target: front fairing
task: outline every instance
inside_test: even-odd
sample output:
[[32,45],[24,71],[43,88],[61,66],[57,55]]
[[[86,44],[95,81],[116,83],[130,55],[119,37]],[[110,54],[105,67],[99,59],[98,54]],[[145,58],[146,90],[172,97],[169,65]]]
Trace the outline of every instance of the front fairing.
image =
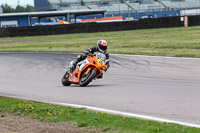
[[106,58],[105,54],[98,52],[93,53],[96,55],[98,62],[99,66],[103,66],[106,65]]

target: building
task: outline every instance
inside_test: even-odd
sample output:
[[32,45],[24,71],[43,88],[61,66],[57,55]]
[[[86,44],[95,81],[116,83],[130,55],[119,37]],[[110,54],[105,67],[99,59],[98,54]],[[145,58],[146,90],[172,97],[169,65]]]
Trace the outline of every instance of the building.
[[[102,14],[103,17],[105,12],[104,10],[75,10],[71,11],[68,10],[64,11],[53,11],[35,12],[17,13],[6,13],[0,14],[0,28],[15,27],[33,26],[36,23],[40,23],[43,18],[52,17],[61,17],[65,18],[65,20],[69,21],[69,17],[72,16],[75,18],[75,22],[76,24],[76,19],[80,16],[84,15],[101,14]],[[48,25],[54,25],[57,23],[53,22],[52,23],[48,23]]]
[[3,10],[0,5],[0,14],[3,13]]
[[180,10],[196,9],[200,9],[200,0],[34,0],[36,10],[39,11],[61,10],[76,10],[89,9],[93,9],[106,10],[106,11],[105,15],[110,17],[111,16],[123,16],[124,20],[147,18],[167,17],[176,16],[180,16]]
[[163,10],[188,9],[195,9],[200,8],[200,1],[198,0],[34,0],[35,6],[37,10],[37,11],[52,10],[73,10],[92,9],[102,9],[107,11],[108,12],[113,12],[126,11],[130,10],[131,11],[135,11],[139,12],[143,10],[149,11],[150,10]]

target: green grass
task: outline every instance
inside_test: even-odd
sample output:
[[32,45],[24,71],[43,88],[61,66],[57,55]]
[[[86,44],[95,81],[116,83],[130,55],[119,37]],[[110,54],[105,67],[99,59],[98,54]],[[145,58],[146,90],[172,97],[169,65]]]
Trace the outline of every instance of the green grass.
[[[200,27],[190,27],[188,28],[169,28],[153,29],[139,30],[127,31],[109,32],[89,33],[75,34],[57,35],[45,36],[23,37],[0,38],[0,52],[11,51],[38,52],[82,52],[84,49],[95,46],[98,39],[103,39],[107,40],[109,44],[108,51],[110,53],[128,54],[149,55],[169,56],[186,57],[200,57]],[[186,127],[174,124],[162,123],[152,121],[135,119],[136,118],[129,118],[101,113],[89,111],[85,109],[76,109],[67,107],[63,107],[51,105],[41,103],[29,102],[31,101],[25,102],[20,100],[12,99],[0,98],[0,113],[5,112],[28,115],[38,119],[52,121],[59,121],[76,122],[78,127],[86,126],[89,127],[101,127],[104,131],[113,132],[147,133],[199,133],[200,129]]]
[[85,109],[79,109],[67,107],[60,106],[28,101],[19,100],[15,99],[3,98],[1,96],[0,101],[0,114],[1,114],[5,112],[15,113],[17,115],[27,115],[37,119],[55,122],[61,122],[61,121],[73,123],[77,123],[77,127],[78,127],[101,128],[104,132],[125,133],[123,132],[130,133],[199,133],[200,129],[187,127],[174,124],[164,123],[157,122],[148,120],[142,120],[134,118],[129,118],[121,116],[113,115],[97,112],[89,111]]
[[[183,28],[167,28],[155,29],[135,30],[129,31],[107,32],[89,33],[73,34],[57,35],[45,36],[23,37],[4,38],[0,38],[0,51],[15,51],[38,52],[82,52],[84,49],[95,46],[98,39],[103,39],[107,40],[109,45],[108,50],[109,53],[127,54],[148,55],[168,56],[189,57],[200,57],[200,27],[191,27],[187,28],[181,27]],[[9,42],[2,42],[4,41],[11,41]]]

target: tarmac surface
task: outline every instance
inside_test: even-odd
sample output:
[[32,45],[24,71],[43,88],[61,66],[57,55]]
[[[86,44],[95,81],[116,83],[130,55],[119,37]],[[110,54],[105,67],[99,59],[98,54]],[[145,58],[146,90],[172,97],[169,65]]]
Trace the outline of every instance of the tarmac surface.
[[200,59],[194,58],[181,58],[149,56],[119,55],[110,55],[111,68],[104,74],[104,78],[95,80],[86,87],[80,87],[77,85],[72,85],[68,87],[62,86],[61,79],[66,71],[69,62],[76,59],[77,54],[67,53],[20,53],[8,52],[6,53],[0,53],[0,96],[4,95],[31,98],[42,100],[66,103],[83,105],[119,111],[144,115],[156,117],[200,125]]

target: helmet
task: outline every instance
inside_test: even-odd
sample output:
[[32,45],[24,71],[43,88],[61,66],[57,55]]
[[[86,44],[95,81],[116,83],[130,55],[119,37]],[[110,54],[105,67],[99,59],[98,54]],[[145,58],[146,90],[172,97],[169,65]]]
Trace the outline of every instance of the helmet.
[[100,52],[104,53],[107,49],[107,42],[104,40],[100,40],[97,42],[97,46]]

